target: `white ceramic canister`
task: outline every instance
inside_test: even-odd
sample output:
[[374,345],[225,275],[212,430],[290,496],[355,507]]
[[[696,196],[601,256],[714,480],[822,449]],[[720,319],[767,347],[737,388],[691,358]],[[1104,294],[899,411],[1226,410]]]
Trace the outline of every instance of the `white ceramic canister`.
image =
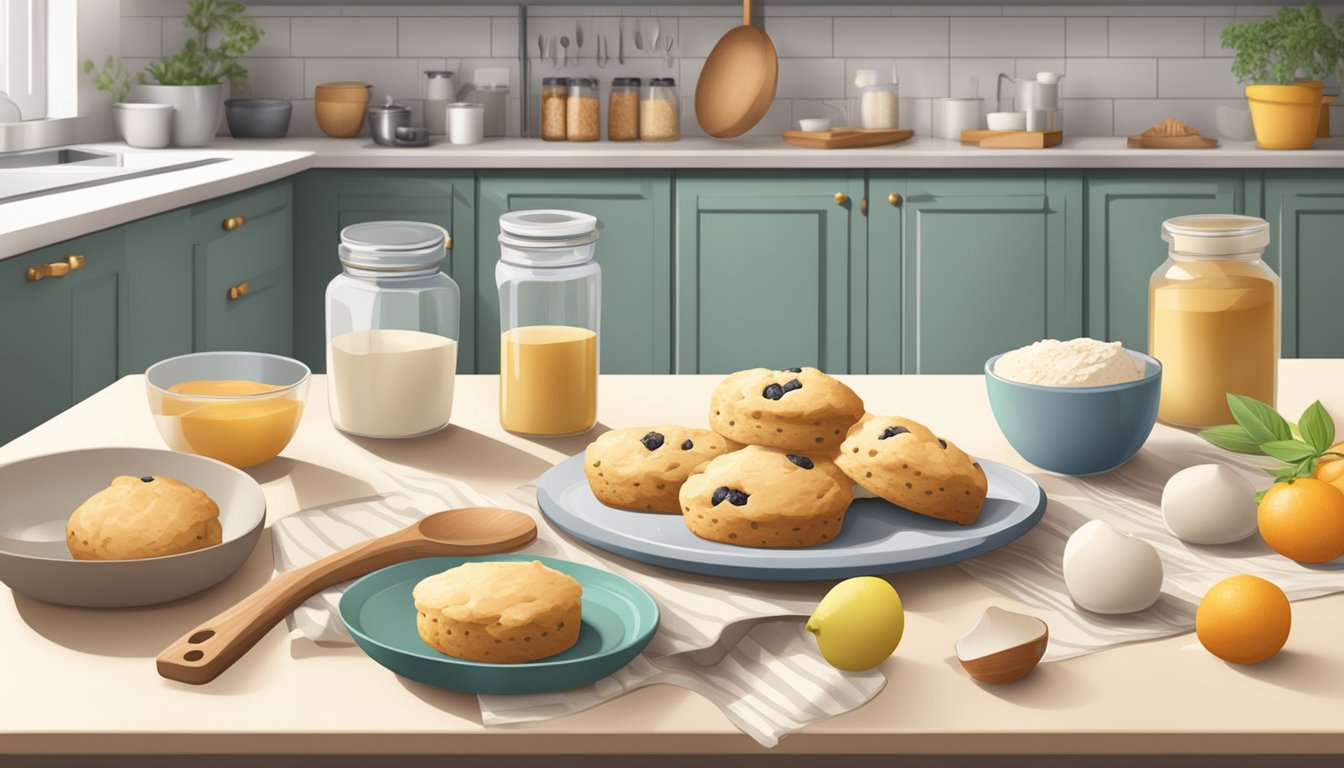
[[963,131],[980,129],[981,125],[981,116],[984,99],[966,97],[964,98],[941,98],[935,101],[933,117],[933,134],[942,138],[959,141]]
[[447,117],[449,142],[456,145],[467,145],[480,143],[484,136],[484,115],[485,109],[482,104],[473,102],[457,102],[448,105],[446,113]]

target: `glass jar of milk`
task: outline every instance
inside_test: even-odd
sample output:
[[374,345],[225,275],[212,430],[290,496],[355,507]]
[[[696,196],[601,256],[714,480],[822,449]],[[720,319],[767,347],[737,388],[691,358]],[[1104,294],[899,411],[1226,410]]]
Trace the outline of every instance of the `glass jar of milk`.
[[598,233],[595,216],[564,210],[523,210],[500,215],[500,260],[495,270],[500,310],[500,421],[505,430],[519,434],[553,436],[579,434],[592,429],[597,419],[598,336],[600,315],[600,267],[593,260]]
[[335,427],[349,434],[382,438],[411,437],[435,432],[450,423],[459,336],[460,295],[458,285],[440,269],[451,241],[446,231],[433,224],[410,221],[382,221],[352,225],[341,230],[338,253],[344,271],[330,282],[326,292],[327,370],[329,409]]

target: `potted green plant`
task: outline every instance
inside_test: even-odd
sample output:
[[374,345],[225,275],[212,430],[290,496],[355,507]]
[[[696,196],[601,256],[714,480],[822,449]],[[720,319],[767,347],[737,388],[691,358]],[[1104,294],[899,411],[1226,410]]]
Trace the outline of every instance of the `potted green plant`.
[[[1322,80],[1336,74],[1344,57],[1344,23],[1337,18],[1334,23],[1325,21],[1318,7],[1310,3],[1298,8],[1281,7],[1275,16],[1258,22],[1233,23],[1224,28],[1221,38],[1222,46],[1235,52],[1231,70],[1241,83],[1249,83],[1245,88],[1258,146],[1267,149],[1309,149],[1315,136],[1322,104]],[[1310,79],[1297,80],[1299,73]]]
[[[174,109],[171,132],[173,145],[181,147],[204,146],[215,136],[221,121],[226,82],[244,88],[248,82],[248,72],[239,62],[260,40],[263,32],[252,19],[243,16],[247,6],[226,0],[192,0],[182,24],[194,33],[176,55],[150,63],[132,79],[119,61],[110,59],[95,77],[95,83],[121,101],[126,97],[116,97],[127,82],[132,102],[171,105]],[[92,72],[93,62],[85,61],[84,70]]]

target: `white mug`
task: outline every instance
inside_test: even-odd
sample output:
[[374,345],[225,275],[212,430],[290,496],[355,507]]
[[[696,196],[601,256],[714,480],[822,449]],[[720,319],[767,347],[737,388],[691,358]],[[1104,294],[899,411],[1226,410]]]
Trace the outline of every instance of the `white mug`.
[[980,129],[983,98],[939,98],[935,103],[933,118],[933,134],[942,138],[958,141],[963,131]]

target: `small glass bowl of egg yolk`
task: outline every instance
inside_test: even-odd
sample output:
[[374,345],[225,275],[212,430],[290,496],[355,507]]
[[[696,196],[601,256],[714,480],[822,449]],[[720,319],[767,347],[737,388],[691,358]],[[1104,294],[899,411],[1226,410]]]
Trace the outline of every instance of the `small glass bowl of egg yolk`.
[[304,363],[282,356],[250,352],[205,352],[174,357],[156,363],[146,371],[146,384],[150,410],[160,434],[171,449],[213,458],[239,468],[257,466],[277,456],[293,437],[302,415],[311,373]]

